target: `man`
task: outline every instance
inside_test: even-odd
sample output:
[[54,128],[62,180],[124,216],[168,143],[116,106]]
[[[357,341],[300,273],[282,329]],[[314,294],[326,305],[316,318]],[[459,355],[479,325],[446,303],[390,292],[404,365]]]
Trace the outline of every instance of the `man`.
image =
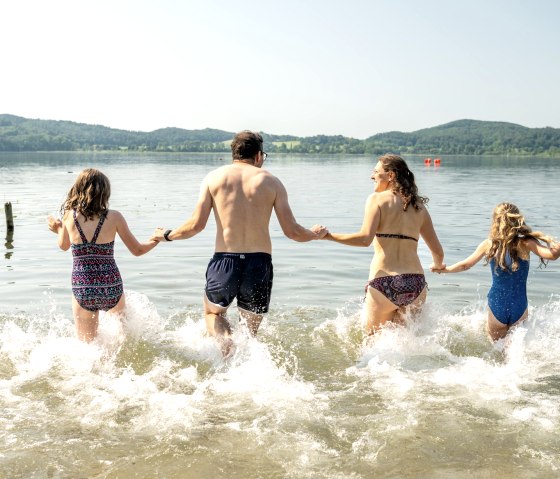
[[204,310],[208,333],[219,340],[224,357],[232,353],[231,328],[226,318],[226,311],[236,297],[241,318],[245,320],[251,335],[256,335],[264,313],[268,312],[273,276],[273,268],[271,260],[272,246],[268,227],[273,208],[283,232],[289,238],[300,243],[323,238],[327,231],[323,226],[315,225],[311,230],[297,224],[290,207],[286,190],[280,180],[262,168],[267,155],[263,150],[263,140],[260,134],[249,131],[242,131],[235,136],[231,144],[233,163],[211,171],[202,182],[199,199],[190,219],[181,226],[171,230],[156,229],[152,238],[162,242],[190,238],[204,229],[210,214],[213,209],[217,227],[214,255],[207,268],[204,301]]

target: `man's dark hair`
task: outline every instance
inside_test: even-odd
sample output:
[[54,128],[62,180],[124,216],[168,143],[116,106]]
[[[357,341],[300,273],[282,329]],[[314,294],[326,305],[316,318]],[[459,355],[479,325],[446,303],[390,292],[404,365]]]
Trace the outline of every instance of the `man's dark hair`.
[[237,133],[231,143],[232,156],[233,160],[253,160],[258,153],[263,150],[263,137],[258,133],[247,130]]

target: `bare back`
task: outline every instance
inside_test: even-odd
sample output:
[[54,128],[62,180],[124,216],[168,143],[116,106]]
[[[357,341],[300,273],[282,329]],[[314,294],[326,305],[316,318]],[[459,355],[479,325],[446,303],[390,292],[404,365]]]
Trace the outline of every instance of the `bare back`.
[[276,200],[278,188],[278,180],[271,174],[265,170],[243,162],[234,163],[214,170],[206,177],[206,184],[212,199],[212,206],[217,226],[215,252],[236,252],[240,253],[261,252],[271,253],[271,243],[269,231],[269,223],[272,211]]
[[[370,278],[408,273],[423,274],[423,269],[417,253],[418,242],[411,239],[384,237],[376,236],[373,243],[375,253],[370,268]],[[390,191],[376,193],[377,199],[376,204],[380,215],[376,233],[402,235],[417,239],[421,236],[422,228],[429,216],[425,207],[423,205],[419,211],[410,206],[404,212],[401,197]]]

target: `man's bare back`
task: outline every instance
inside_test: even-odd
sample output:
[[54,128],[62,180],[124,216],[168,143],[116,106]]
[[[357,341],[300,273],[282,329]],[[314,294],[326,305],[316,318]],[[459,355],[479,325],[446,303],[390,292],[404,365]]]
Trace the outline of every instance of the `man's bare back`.
[[231,165],[227,165],[211,172],[206,178],[204,183],[213,203],[213,211],[217,227],[215,248],[215,252],[264,252],[271,253],[272,248],[269,231],[269,222],[276,198],[279,184],[278,180],[268,172],[248,163],[237,161]]

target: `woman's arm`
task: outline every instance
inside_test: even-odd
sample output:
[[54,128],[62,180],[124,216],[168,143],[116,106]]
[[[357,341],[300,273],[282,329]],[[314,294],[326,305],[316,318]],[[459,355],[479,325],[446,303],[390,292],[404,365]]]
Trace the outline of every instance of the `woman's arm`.
[[115,215],[116,228],[117,233],[131,253],[135,256],[140,256],[150,251],[159,243],[153,240],[143,243],[139,242],[130,230],[126,221],[120,212],[111,209],[111,214]]
[[360,231],[353,233],[329,233],[323,238],[339,243],[351,246],[368,247],[372,242],[375,236],[380,220],[380,211],[375,194],[371,194],[368,198],[366,202],[363,222]]
[[480,243],[476,250],[467,258],[448,267],[438,270],[433,271],[439,273],[453,273],[465,271],[469,269],[480,261],[488,251],[491,242],[487,239]]
[[544,259],[551,260],[556,260],[560,255],[560,244],[556,243],[553,243],[549,246],[544,245],[535,239],[531,238],[526,239],[522,240],[525,248],[535,254]]
[[420,230],[420,234],[427,245],[432,255],[433,262],[430,268],[432,271],[437,270],[441,270],[446,267],[443,262],[444,258],[444,251],[442,246],[436,233],[429,213],[426,208],[425,213],[426,213],[425,218]]

